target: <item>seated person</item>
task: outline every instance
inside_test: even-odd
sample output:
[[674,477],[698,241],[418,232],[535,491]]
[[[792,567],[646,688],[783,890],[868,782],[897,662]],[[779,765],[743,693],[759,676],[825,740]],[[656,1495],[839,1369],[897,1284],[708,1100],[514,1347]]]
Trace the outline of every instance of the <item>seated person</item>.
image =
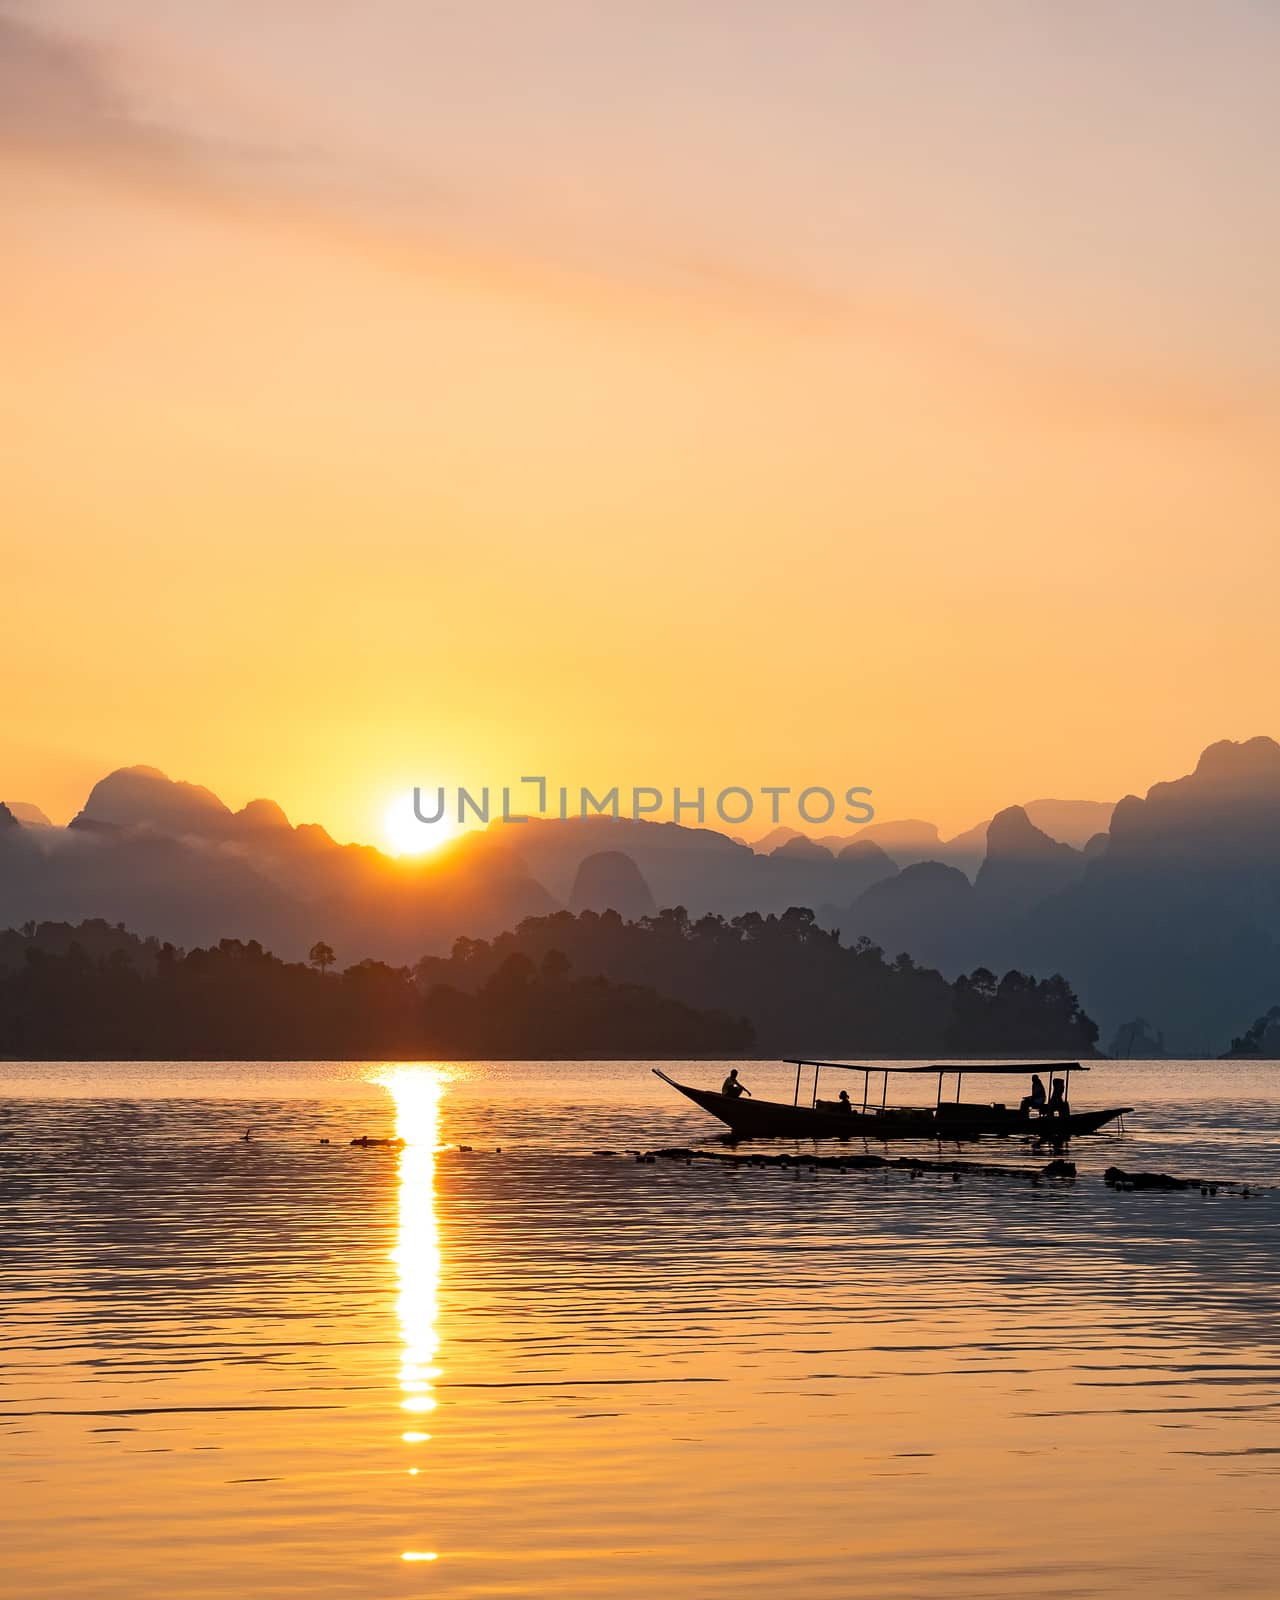
[[1046,1114],[1050,1117],[1065,1117],[1070,1115],[1069,1105],[1065,1097],[1065,1081],[1061,1078],[1055,1078],[1052,1082],[1052,1090],[1048,1104]]
[[1022,1098],[1020,1105],[1020,1112],[1027,1113],[1034,1111],[1043,1115],[1046,1102],[1046,1091],[1042,1078],[1037,1074],[1032,1075],[1030,1094]]
[[730,1097],[737,1098],[745,1094],[750,1095],[750,1090],[738,1080],[738,1071],[735,1067],[729,1073],[722,1085],[721,1093]]
[[839,1113],[852,1114],[852,1106],[847,1090],[841,1090],[837,1099],[836,1109]]

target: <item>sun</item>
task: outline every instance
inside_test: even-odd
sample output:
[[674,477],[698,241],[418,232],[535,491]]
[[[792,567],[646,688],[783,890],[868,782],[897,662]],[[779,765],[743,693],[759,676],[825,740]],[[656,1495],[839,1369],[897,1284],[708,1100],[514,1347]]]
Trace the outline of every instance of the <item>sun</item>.
[[[415,813],[412,790],[395,795],[383,812],[383,833],[387,848],[391,854],[398,856],[420,855],[431,851],[456,834],[457,830],[452,820],[447,814],[436,823],[422,823]],[[424,805],[430,805],[434,810],[435,790],[424,796]]]

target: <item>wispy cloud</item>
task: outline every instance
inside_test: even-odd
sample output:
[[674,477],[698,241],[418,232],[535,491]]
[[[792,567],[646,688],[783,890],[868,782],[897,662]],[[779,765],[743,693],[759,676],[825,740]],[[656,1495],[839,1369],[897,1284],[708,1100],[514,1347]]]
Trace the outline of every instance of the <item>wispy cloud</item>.
[[194,102],[190,119],[157,108],[125,46],[51,27],[27,8],[0,0],[0,147],[178,183],[187,198],[254,210],[262,205],[324,235],[332,245],[371,251],[391,266],[465,273],[518,292],[568,300],[589,313],[592,281],[606,294],[688,305],[811,336],[887,348],[987,389],[997,404],[1033,409],[1069,426],[1111,425],[1117,415],[1160,428],[1201,432],[1276,414],[1277,396],[1270,382],[1180,366],[1159,373],[1120,367],[1113,354],[1016,348],[956,299],[912,295],[903,285],[860,273],[853,280],[820,282],[783,262],[621,222],[615,212],[557,223],[556,213],[519,189],[465,193],[418,167],[371,159],[285,134],[283,117],[261,141],[245,136],[233,117],[220,119],[230,132],[213,134]]
[[0,11],[0,137],[6,145],[49,150],[68,150],[170,163],[191,154],[189,138],[180,130],[148,118],[130,101],[113,69],[109,53],[103,46],[38,26],[10,9]]

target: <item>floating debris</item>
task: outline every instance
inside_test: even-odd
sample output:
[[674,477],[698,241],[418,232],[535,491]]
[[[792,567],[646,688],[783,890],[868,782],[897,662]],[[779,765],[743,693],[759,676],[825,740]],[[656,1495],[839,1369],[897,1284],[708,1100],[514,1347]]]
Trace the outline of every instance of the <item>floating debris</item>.
[[383,1138],[377,1138],[366,1135],[355,1138],[350,1141],[350,1146],[363,1148],[384,1147],[400,1148],[405,1144],[405,1140],[397,1137]]
[[1126,1191],[1143,1190],[1176,1191],[1199,1189],[1207,1190],[1200,1178],[1181,1179],[1164,1173],[1142,1172],[1128,1172],[1115,1166],[1105,1169],[1104,1182],[1110,1187]]
[[1113,1165],[1104,1172],[1104,1181],[1109,1187],[1123,1191],[1199,1191],[1202,1197],[1216,1197],[1220,1190],[1247,1198],[1259,1186],[1224,1180],[1210,1180],[1199,1177],[1181,1178],[1164,1173],[1142,1172],[1128,1172]]
[[917,1157],[888,1158],[872,1154],[819,1157],[798,1157],[788,1153],[737,1155],[678,1147],[647,1152],[632,1151],[638,1163],[649,1163],[659,1159],[685,1162],[686,1166],[696,1160],[711,1161],[739,1168],[754,1167],[792,1171],[798,1178],[805,1169],[815,1174],[823,1170],[846,1172],[874,1170],[899,1170],[909,1172],[913,1181],[926,1172],[949,1174],[956,1183],[966,1174],[1013,1178],[1036,1183],[1045,1177],[1069,1180],[1076,1177],[1076,1163],[1057,1158],[1042,1168],[1015,1167],[979,1162],[929,1160]]

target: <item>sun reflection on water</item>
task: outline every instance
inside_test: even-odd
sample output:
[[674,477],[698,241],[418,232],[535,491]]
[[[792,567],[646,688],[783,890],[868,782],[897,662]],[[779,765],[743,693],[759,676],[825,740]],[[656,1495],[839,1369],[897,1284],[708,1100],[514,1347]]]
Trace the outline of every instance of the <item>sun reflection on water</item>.
[[[398,1293],[396,1307],[402,1340],[398,1377],[402,1409],[418,1418],[436,1410],[433,1388],[442,1371],[436,1363],[439,1346],[437,1323],[441,1257],[434,1191],[436,1154],[439,1141],[439,1111],[446,1076],[433,1067],[403,1067],[375,1080],[393,1096],[396,1113],[396,1136],[403,1142],[398,1157],[398,1241],[389,1256],[397,1267]],[[415,1427],[402,1433],[402,1441],[413,1448],[430,1440],[431,1435]],[[435,1552],[405,1551],[400,1558],[406,1561],[435,1561]]]

